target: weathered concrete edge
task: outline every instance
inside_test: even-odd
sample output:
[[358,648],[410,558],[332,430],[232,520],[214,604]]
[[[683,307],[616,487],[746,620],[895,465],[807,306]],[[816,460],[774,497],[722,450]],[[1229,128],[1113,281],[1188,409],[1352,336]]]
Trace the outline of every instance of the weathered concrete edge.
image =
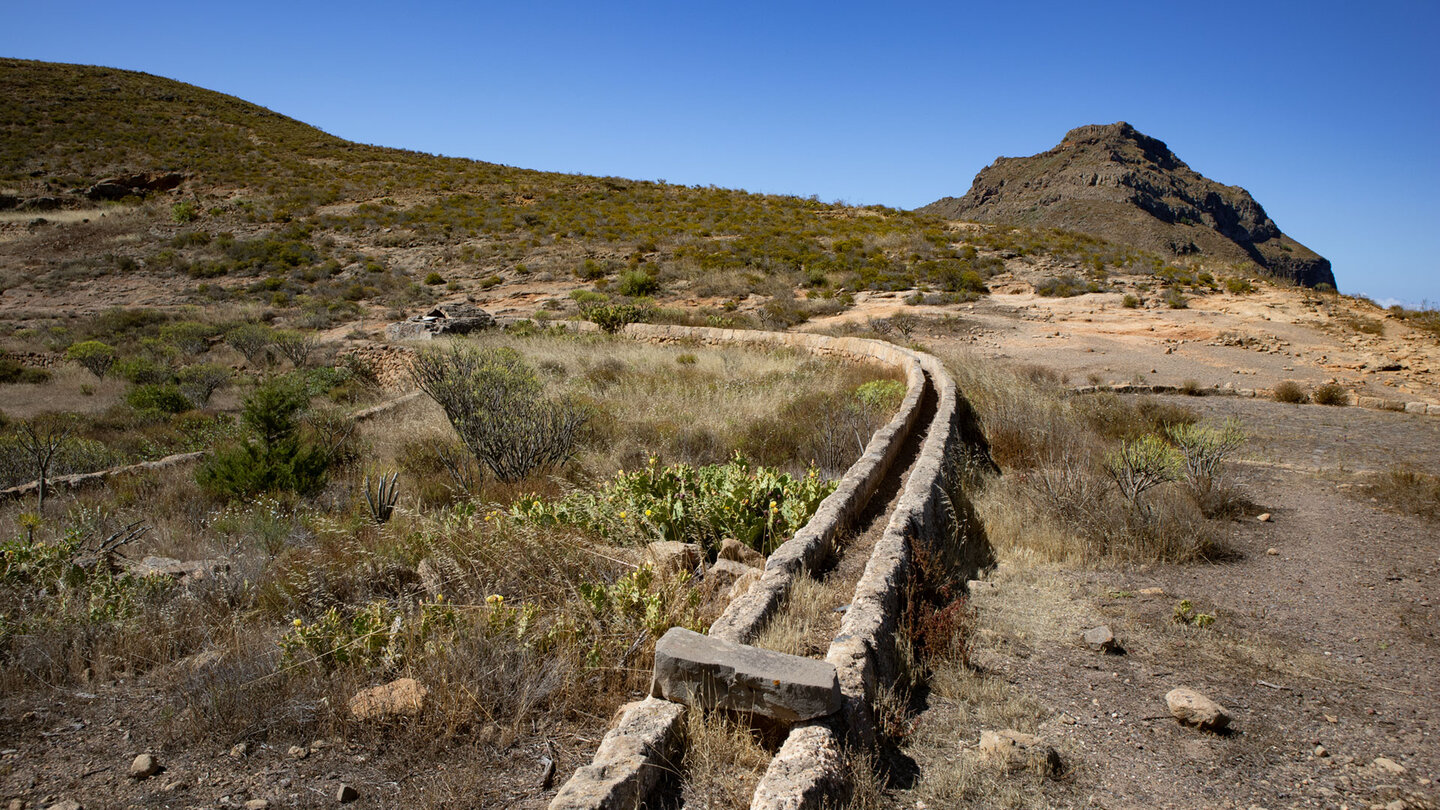
[[684,722],[686,706],[651,697],[622,706],[617,720],[603,738],[591,763],[581,768],[559,791],[549,806],[552,810],[632,810],[641,806],[667,774],[678,772],[684,748]]
[[[1366,409],[1408,413],[1414,415],[1440,416],[1440,404],[1417,401],[1406,401],[1359,395],[1354,392],[1346,391],[1349,405]],[[1065,390],[1066,395],[1073,396],[1100,393],[1133,394],[1187,394],[1186,390],[1178,386],[1142,384],[1082,386]],[[1202,389],[1191,395],[1200,396],[1228,396],[1246,398],[1273,399],[1273,391],[1264,389],[1241,389],[1230,387],[1212,387]],[[1318,404],[1314,403],[1292,403],[1297,404]]]
[[[749,343],[804,348],[816,353],[877,360],[906,369],[908,391],[895,417],[873,435],[860,459],[846,472],[836,490],[821,503],[811,520],[773,553],[761,580],[730,604],[709,634],[738,644],[750,641],[784,598],[793,577],[828,554],[839,532],[857,516],[895,459],[917,419],[926,381],[920,354],[879,341],[805,334],[641,324],[625,326],[624,335],[644,342],[697,341],[704,343]],[[632,756],[617,759],[608,755],[604,741],[591,764],[579,768],[551,802],[550,810],[589,810],[639,806],[658,782],[641,780],[641,772],[658,772],[663,765],[652,757]],[[606,741],[622,726],[656,728],[675,704],[652,699],[628,706],[621,723],[606,734]],[[655,739],[647,738],[628,743],[632,750],[658,752],[668,750]],[[645,793],[633,793],[635,785],[643,785]]]
[[943,503],[945,459],[960,439],[958,389],[941,362],[926,354],[918,359],[938,391],[937,409],[901,497],[882,536],[873,551],[826,658],[836,667],[843,699],[839,730],[824,734],[808,729],[794,728],[767,769],[752,799],[751,810],[802,810],[819,807],[837,788],[843,792],[846,778],[840,759],[828,754],[838,738],[868,751],[878,742],[873,707],[877,684],[893,679],[899,666],[896,640],[901,616],[903,589],[910,573],[912,540],[931,543],[943,538],[948,530]]

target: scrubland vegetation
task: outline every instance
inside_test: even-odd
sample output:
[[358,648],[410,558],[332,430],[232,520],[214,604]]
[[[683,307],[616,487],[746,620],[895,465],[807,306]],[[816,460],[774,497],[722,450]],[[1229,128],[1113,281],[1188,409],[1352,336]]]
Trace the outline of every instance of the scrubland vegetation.
[[[651,642],[670,626],[705,627],[725,601],[703,582],[658,575],[638,553],[650,539],[698,540],[713,552],[723,536],[769,550],[805,521],[871,433],[897,406],[904,386],[886,370],[792,353],[637,344],[621,339],[530,330],[436,346],[423,354],[435,380],[494,391],[527,408],[560,404],[583,416],[572,433],[557,439],[552,422],[509,422],[517,436],[570,443],[531,468],[492,465],[492,445],[463,438],[475,421],[425,398],[356,425],[344,412],[385,397],[361,365],[314,368],[256,355],[230,380],[239,413],[187,403],[177,414],[151,412],[114,389],[110,406],[96,417],[68,417],[61,446],[67,460],[49,473],[191,447],[215,449],[204,463],[115,479],[102,489],[53,493],[41,512],[31,497],[0,505],[8,529],[0,553],[0,677],[9,695],[65,684],[104,683],[143,675],[163,686],[165,727],[175,739],[255,740],[369,733],[344,708],[355,689],[405,673],[430,688],[433,708],[402,734],[414,746],[476,745],[485,759],[500,756],[516,735],[594,722],[643,684]],[[22,431],[52,418],[46,415],[8,425],[2,453],[12,480],[34,477]],[[158,320],[132,333],[110,330],[117,358],[190,331]],[[199,563],[180,578],[123,563],[152,553]],[[378,510],[376,480],[397,473],[392,510]],[[220,339],[190,358],[199,365],[236,349]],[[150,444],[120,437],[138,427]],[[109,383],[122,358],[96,381]]]

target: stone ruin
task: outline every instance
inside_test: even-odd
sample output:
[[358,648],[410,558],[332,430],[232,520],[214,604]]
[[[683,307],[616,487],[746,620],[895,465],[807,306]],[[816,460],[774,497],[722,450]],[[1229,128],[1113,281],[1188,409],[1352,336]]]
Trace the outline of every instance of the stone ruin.
[[399,322],[389,324],[386,328],[386,338],[391,341],[414,340],[427,340],[442,334],[463,334],[496,326],[495,319],[486,311],[468,303],[441,304],[421,315]]

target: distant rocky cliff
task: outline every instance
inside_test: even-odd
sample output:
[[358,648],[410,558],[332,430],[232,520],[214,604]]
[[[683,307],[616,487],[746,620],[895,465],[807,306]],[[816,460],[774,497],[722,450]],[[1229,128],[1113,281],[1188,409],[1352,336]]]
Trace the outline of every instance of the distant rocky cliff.
[[1267,273],[1309,286],[1336,285],[1329,261],[1282,233],[1244,188],[1219,184],[1195,172],[1173,154],[1164,143],[1123,123],[1085,126],[1071,130],[1059,145],[1045,153],[1023,158],[1000,158],[979,173],[965,197],[945,197],[919,210],[955,219],[1059,227],[1090,233],[1114,241],[1176,256],[1197,254],[1229,261],[1252,261]]

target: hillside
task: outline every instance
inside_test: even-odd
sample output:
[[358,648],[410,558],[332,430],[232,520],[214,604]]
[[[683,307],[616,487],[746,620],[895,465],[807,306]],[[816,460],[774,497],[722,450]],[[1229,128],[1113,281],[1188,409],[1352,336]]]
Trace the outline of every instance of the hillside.
[[166,79],[122,70],[0,59],[0,221],[0,258],[6,307],[42,305],[63,291],[75,294],[69,305],[83,310],[116,304],[113,287],[94,297],[76,285],[99,278],[149,279],[146,294],[164,304],[208,302],[260,292],[274,306],[421,306],[440,295],[475,295],[522,280],[531,291],[549,280],[667,298],[705,299],[754,309],[775,296],[781,326],[821,303],[787,304],[796,288],[808,288],[810,301],[833,300],[846,290],[904,288],[923,283],[951,292],[980,287],[974,253],[954,244],[940,219],[874,206],[862,208],[717,188],[527,171],[488,163],[354,144],[241,100]]
[[1054,149],[1027,158],[1000,158],[977,175],[969,192],[962,198],[946,197],[918,210],[954,219],[1072,229],[1176,257],[1201,256],[1229,262],[1253,262],[1269,274],[1307,286],[1336,285],[1329,261],[1284,234],[1244,188],[1219,184],[1192,170],[1157,139],[1142,134],[1125,122],[1073,128]]

